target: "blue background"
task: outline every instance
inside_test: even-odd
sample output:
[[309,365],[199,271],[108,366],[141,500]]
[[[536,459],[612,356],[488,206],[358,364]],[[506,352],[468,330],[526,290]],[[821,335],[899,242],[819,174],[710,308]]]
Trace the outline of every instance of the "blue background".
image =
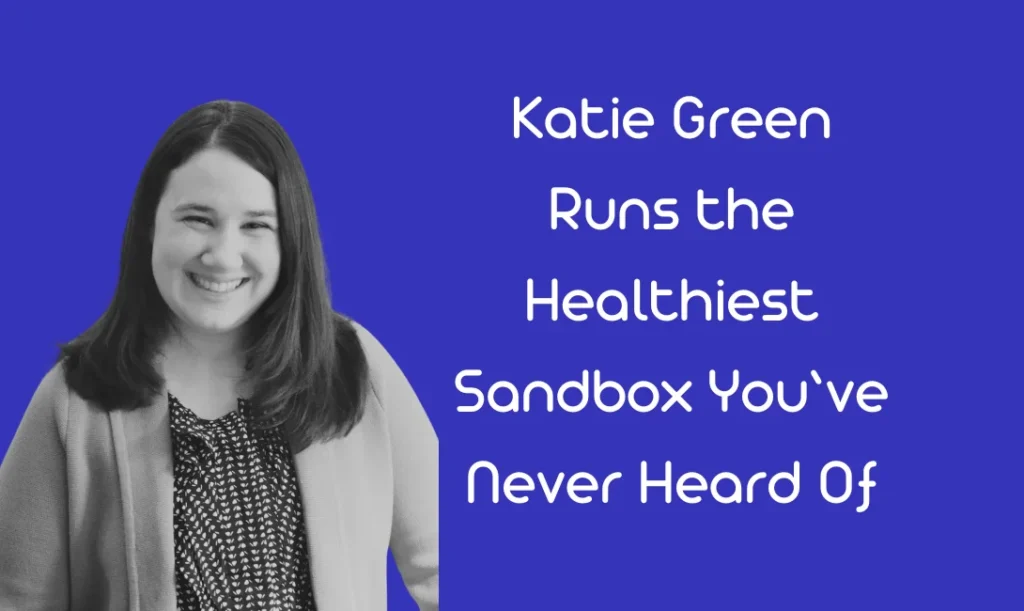
[[[5,404],[0,419],[0,448],[6,448],[36,385],[54,359],[56,344],[78,334],[106,308],[114,287],[121,237],[136,179],[161,132],[186,108],[216,98],[244,99],[267,110],[288,129],[306,165],[319,209],[337,308],[364,323],[387,346],[415,386],[441,438],[443,596],[446,609],[478,609],[1020,608],[1019,476],[1006,475],[1019,460],[1019,392],[1008,387],[1019,368],[1018,288],[1019,150],[1011,86],[1019,77],[1019,44],[1009,16],[988,8],[795,5],[659,8],[640,6],[354,6],[332,9],[175,4],[156,9],[5,5],[0,14],[5,286],[3,310]],[[812,323],[631,323],[526,321],[526,278],[592,291],[630,288],[633,278],[764,290],[800,280],[820,318]],[[490,380],[561,382],[594,367],[619,380],[693,380],[694,413],[459,414],[455,374],[476,367]],[[639,461],[673,461],[676,471],[774,473],[802,462],[802,494],[790,505],[771,504],[761,487],[753,505],[639,503]],[[890,391],[882,413],[836,412],[819,387],[802,413],[719,411],[706,383],[710,368],[794,387],[814,369],[836,382],[878,380]],[[832,119],[832,139],[678,139],[671,130],[672,103],[693,94],[710,107],[824,107]],[[650,108],[657,120],[647,141],[512,139],[512,98],[543,96],[542,109],[589,100]],[[546,503],[539,494],[526,505],[466,503],[467,468],[483,458],[503,471],[623,473],[609,504]],[[547,193],[553,186],[572,186],[594,200],[677,197],[683,222],[679,231],[550,231]],[[758,202],[785,197],[796,211],[786,231],[702,231],[693,216],[696,189],[723,195],[729,186]],[[818,468],[833,458],[849,463],[857,480],[864,462],[877,461],[869,511],[857,514],[860,489],[844,505],[829,505],[818,495]],[[414,608],[394,571],[392,609]]]

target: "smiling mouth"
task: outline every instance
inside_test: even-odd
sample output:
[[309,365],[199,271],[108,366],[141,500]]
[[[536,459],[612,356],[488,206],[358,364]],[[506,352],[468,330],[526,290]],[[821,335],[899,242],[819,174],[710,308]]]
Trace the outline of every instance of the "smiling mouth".
[[186,274],[193,284],[204,291],[221,294],[232,292],[248,282],[250,278],[243,278],[228,282],[215,282],[206,278],[202,277],[190,272],[186,272]]

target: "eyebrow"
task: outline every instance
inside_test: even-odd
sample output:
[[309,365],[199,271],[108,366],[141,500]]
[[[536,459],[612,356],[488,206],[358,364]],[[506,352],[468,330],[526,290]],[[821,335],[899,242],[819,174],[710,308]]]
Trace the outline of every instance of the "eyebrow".
[[[216,214],[216,210],[207,205],[189,202],[176,206],[175,212],[181,212],[190,211],[201,212],[211,214]],[[272,210],[251,210],[247,212],[247,216],[254,218],[268,217],[272,218],[276,218],[276,211]]]

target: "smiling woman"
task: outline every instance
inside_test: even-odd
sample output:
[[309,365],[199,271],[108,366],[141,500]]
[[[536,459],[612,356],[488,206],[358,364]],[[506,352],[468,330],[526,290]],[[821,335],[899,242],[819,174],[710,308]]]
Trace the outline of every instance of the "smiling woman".
[[242,102],[216,101],[191,109],[176,120],[158,142],[139,181],[123,238],[119,281],[110,307],[92,327],[63,347],[58,363],[43,377],[0,468],[0,608],[137,610],[244,609],[387,609],[386,552],[391,551],[408,590],[421,610],[438,609],[438,441],[425,411],[396,362],[367,328],[333,311],[314,204],[302,164],[283,128],[265,112]]
[[162,297],[179,320],[200,331],[237,332],[239,323],[249,318],[269,295],[278,278],[281,258],[277,235],[274,188],[269,179],[224,149],[212,148],[201,151],[172,173],[156,211],[153,244],[153,273]]

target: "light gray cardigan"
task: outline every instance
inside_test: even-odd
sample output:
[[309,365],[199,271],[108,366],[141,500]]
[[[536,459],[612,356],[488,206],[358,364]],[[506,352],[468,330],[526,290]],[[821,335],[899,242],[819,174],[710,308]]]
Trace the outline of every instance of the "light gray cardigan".
[[[0,610],[33,610],[174,611],[176,604],[173,544],[173,478],[167,398],[145,409],[107,413],[71,393],[58,366],[46,373],[33,397],[0,468]],[[363,421],[345,438],[309,447],[295,456],[307,528],[314,595],[320,611],[382,611],[387,608],[386,577],[388,548],[392,551],[408,591],[423,611],[438,609],[438,438],[413,390],[389,353],[365,328],[355,325],[370,362],[372,389]]]

